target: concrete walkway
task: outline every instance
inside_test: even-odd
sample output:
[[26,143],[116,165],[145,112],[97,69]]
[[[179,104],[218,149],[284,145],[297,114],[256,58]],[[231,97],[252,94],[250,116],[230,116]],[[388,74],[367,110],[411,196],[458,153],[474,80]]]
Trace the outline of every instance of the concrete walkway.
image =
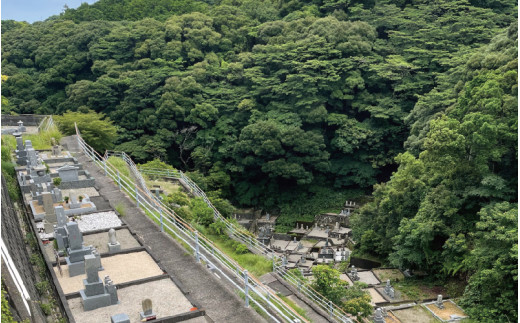
[[83,166],[87,170],[95,177],[96,181],[95,185],[101,196],[105,197],[113,208],[118,204],[123,204],[125,209],[124,220],[158,259],[167,272],[178,280],[194,301],[198,302],[209,318],[215,322],[241,323],[246,322],[266,322],[263,318],[251,308],[245,308],[244,302],[230,284],[219,278],[208,270],[204,265],[195,262],[195,258],[178,243],[167,234],[161,232],[159,227],[151,220],[123,193],[118,190],[117,184],[104,175],[103,171],[81,152],[74,135],[61,139],[62,145],[74,155]]

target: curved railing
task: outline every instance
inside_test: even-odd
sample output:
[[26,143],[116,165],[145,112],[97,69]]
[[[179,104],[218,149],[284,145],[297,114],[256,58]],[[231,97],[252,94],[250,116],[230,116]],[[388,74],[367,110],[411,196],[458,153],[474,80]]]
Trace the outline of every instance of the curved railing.
[[80,132],[76,125],[77,142],[82,151],[97,165],[104,170],[105,174],[116,182],[121,190],[127,193],[147,215],[160,224],[161,230],[169,233],[182,242],[193,251],[198,262],[203,261],[211,268],[215,270],[240,291],[244,294],[246,306],[249,306],[250,301],[275,322],[308,322],[286,303],[270,288],[264,285],[256,278],[227,255],[208,239],[198,232],[188,223],[174,213],[171,209],[163,207],[146,189],[141,189],[139,184],[121,173],[106,159],[100,155],[82,139]]
[[[311,300],[323,310],[327,312],[329,319],[338,322],[352,322],[352,316],[344,311],[338,306],[330,301],[311,287],[299,277],[286,269],[281,260],[273,251],[255,238],[252,239],[250,234],[244,234],[244,228],[237,226],[226,218],[222,216],[219,212],[213,205],[202,189],[180,170],[168,170],[140,167],[136,166],[128,155],[123,152],[108,152],[105,156],[119,156],[126,162],[135,177],[146,187],[146,184],[142,174],[183,180],[192,190],[198,196],[202,197],[208,206],[213,209],[215,218],[225,223],[228,235],[236,240],[245,244],[253,252],[264,256],[273,261],[273,271],[280,275],[285,281],[297,288],[300,292]],[[159,201],[162,206],[169,208],[160,201]]]

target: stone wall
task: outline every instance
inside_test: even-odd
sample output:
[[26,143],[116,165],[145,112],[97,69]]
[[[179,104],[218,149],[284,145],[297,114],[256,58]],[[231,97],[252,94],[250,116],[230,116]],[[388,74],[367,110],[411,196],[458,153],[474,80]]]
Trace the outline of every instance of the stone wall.
[[24,126],[39,126],[40,122],[47,116],[45,115],[26,115],[23,114],[14,116],[10,115],[1,115],[1,120],[2,126],[18,126],[17,122],[21,120],[24,124]]
[[[24,239],[25,235],[22,230],[22,227],[30,228],[31,224],[27,224],[25,216],[21,214],[23,212],[16,210],[9,196],[4,176],[2,176],[1,181],[2,188],[1,193],[1,200],[2,204],[1,213],[1,226],[2,224],[1,236],[14,263],[24,283],[31,298],[31,302],[32,322],[46,322],[45,317],[40,308],[36,303],[40,298],[35,286],[37,277],[30,262],[30,255]],[[28,314],[23,304],[19,299],[20,296],[17,289],[13,283],[13,279],[5,268],[5,264],[2,264],[2,278],[4,281],[9,295],[12,301],[11,303],[14,307],[13,312],[15,319],[22,320],[26,318]]]

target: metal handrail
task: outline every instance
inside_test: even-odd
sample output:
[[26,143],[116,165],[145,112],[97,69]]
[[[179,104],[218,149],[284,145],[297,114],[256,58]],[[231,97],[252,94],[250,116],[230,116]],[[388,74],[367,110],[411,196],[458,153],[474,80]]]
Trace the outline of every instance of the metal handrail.
[[[325,311],[329,314],[329,319],[334,319],[340,322],[352,322],[352,316],[344,311],[338,306],[330,301],[325,297],[311,287],[299,277],[288,271],[282,266],[276,266],[276,263],[281,261],[272,250],[259,241],[255,239],[258,243],[257,245],[259,249],[255,248],[250,251],[269,257],[273,260],[273,267],[275,272],[279,273],[282,278],[292,285],[300,290],[300,292],[312,300]],[[137,173],[156,175],[162,175],[162,177],[182,179],[201,196],[203,196],[205,202],[219,215],[219,219],[226,223],[226,227],[231,235],[233,237],[249,246],[240,235],[235,232],[241,232],[235,225],[222,216],[211,203],[203,191],[190,179],[180,170],[163,170],[154,168],[136,167]],[[137,175],[142,177],[141,174]]]
[[[221,250],[208,239],[199,233],[171,210],[163,207],[129,178],[120,173],[113,165],[100,155],[82,139],[79,130],[75,124],[76,129],[77,141],[83,152],[92,159],[95,164],[104,169],[105,175],[117,181],[120,189],[136,199],[137,204],[161,223],[161,230],[166,229],[184,242],[193,250],[198,261],[203,260],[209,264],[236,287],[245,294],[246,306],[250,300],[255,304],[272,319],[278,323],[281,319],[288,322],[308,322],[282,300],[269,288],[265,286]],[[232,273],[235,278],[244,283],[243,287],[218,266],[216,264],[221,265]],[[264,306],[277,313],[279,317],[273,315]],[[250,297],[249,293],[256,295],[260,300]]]

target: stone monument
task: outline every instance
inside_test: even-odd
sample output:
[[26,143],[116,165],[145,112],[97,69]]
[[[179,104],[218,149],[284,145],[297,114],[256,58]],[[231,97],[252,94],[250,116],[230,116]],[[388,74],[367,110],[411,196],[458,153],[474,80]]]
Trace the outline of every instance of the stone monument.
[[69,246],[68,241],[68,235],[65,227],[66,227],[69,218],[65,214],[63,206],[55,206],[55,212],[57,220],[57,225],[54,231],[54,235],[57,242],[58,250],[65,250]]
[[59,176],[62,180],[62,182],[67,182],[78,181],[79,177],[78,176],[78,169],[80,168],[70,165],[65,165],[57,169]]
[[[84,256],[92,254],[92,247],[85,247],[83,244],[83,239],[82,234],[79,229],[77,222],[67,222],[66,227],[69,247],[67,249],[68,257],[65,258],[68,266],[69,272],[69,276],[71,277],[83,274],[85,273],[85,269]],[[94,258],[94,261],[97,261],[95,256],[91,256]],[[99,265],[95,268],[99,269]]]
[[383,316],[381,308],[377,308],[375,312],[374,318],[374,322],[377,323],[385,323],[385,320]]
[[389,297],[393,299],[395,296],[395,291],[393,287],[392,287],[390,283],[390,279],[387,279],[386,285],[384,289],[384,291]]
[[152,306],[152,301],[149,299],[145,299],[142,301],[142,305],[143,311],[139,313],[142,321],[146,321],[152,318],[152,317],[156,317],[156,315],[157,314],[153,313]]
[[437,301],[436,299],[435,304],[439,309],[444,309],[443,300],[443,298],[441,294],[440,293],[437,297]]
[[353,282],[356,281],[358,281],[360,279],[358,274],[357,270],[354,265],[352,265],[350,274],[350,278],[351,278]]
[[116,232],[112,227],[108,232],[109,240],[108,245],[109,253],[113,253],[117,252],[121,250],[121,246],[119,242],[117,241]]
[[109,277],[105,277],[105,281],[110,282],[110,286],[111,293],[108,292],[106,286],[104,286],[103,281],[99,278],[98,271],[98,265],[96,257],[90,254],[84,256],[84,260],[87,279],[83,279],[83,282],[85,289],[80,290],[80,294],[84,310],[87,311],[93,310],[102,307],[117,304],[118,302],[117,291],[115,287],[112,283]]
[[21,120],[17,122],[18,126],[18,127],[17,131],[21,133],[26,132],[26,127],[24,126],[22,121]]

